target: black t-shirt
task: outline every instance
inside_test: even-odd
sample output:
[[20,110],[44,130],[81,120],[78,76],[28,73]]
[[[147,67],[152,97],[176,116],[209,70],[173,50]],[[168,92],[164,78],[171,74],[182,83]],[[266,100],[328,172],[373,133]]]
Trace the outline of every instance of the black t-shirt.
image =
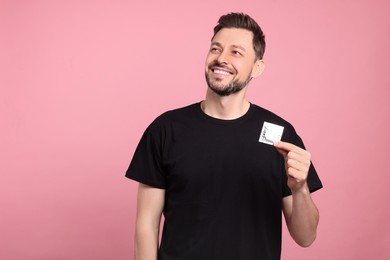
[[[186,107],[166,112],[157,118],[145,131],[137,148],[126,174],[127,177],[150,186],[166,190],[164,213],[165,218],[161,244],[158,254],[160,260],[257,260],[280,259],[282,220],[282,198],[291,194],[287,184],[283,156],[272,146],[258,141],[264,121],[285,127],[281,141],[289,142],[304,148],[302,141],[290,124],[274,114],[252,103],[247,113],[238,119],[230,120],[222,120],[211,117],[202,112],[198,103]],[[313,166],[311,166],[308,177],[308,185],[312,192],[323,187]]]

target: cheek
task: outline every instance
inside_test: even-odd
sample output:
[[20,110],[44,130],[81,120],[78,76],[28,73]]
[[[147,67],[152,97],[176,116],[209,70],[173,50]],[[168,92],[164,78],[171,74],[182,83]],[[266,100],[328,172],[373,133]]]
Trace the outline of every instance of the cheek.
[[211,55],[207,55],[206,58],[205,63],[206,69],[208,66],[214,59]]
[[246,68],[246,72],[247,76],[251,76],[254,70],[254,65],[250,64],[252,65],[246,66],[245,70]]
[[252,69],[251,71],[251,67],[243,65],[240,64],[240,65],[235,66],[235,68],[238,72],[239,76],[239,78],[244,79],[246,79],[250,74],[251,76]]

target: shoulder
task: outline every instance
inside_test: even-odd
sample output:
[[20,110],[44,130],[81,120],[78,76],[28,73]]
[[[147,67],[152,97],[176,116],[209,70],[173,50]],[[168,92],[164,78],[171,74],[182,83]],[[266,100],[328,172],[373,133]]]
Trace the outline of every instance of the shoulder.
[[200,102],[192,104],[182,107],[166,111],[153,120],[151,124],[149,125],[148,130],[153,132],[157,131],[161,131],[162,129],[166,129],[172,126],[173,125],[175,125],[186,122],[193,119],[199,111],[200,107]]
[[192,104],[186,106],[170,110],[166,111],[156,118],[157,122],[159,120],[174,119],[188,116],[188,115],[196,113],[197,109],[198,111],[200,107],[200,102]]
[[199,103],[195,103],[187,106],[169,110],[159,115],[152,123],[153,124],[163,124],[168,122],[172,122],[187,118],[192,115],[196,114],[199,109]]

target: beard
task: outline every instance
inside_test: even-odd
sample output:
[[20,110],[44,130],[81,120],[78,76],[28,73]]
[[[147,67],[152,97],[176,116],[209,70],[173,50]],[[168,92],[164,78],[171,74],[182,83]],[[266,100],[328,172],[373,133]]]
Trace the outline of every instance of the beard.
[[228,83],[224,85],[223,85],[217,81],[222,81],[220,80],[213,80],[216,82],[213,82],[208,73],[207,71],[205,74],[206,81],[208,85],[209,88],[215,93],[220,96],[228,96],[230,95],[238,92],[245,88],[251,79],[251,76],[249,75],[246,80],[242,81],[237,80],[239,79],[233,80],[232,80]]

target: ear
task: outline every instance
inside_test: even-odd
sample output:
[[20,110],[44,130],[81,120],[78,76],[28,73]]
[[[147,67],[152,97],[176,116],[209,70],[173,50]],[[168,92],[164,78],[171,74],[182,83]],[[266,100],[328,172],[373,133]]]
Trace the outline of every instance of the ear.
[[258,59],[258,61],[257,59],[252,70],[251,78],[252,76],[252,78],[256,78],[262,74],[264,70],[265,66],[265,64],[263,60],[262,59]]

